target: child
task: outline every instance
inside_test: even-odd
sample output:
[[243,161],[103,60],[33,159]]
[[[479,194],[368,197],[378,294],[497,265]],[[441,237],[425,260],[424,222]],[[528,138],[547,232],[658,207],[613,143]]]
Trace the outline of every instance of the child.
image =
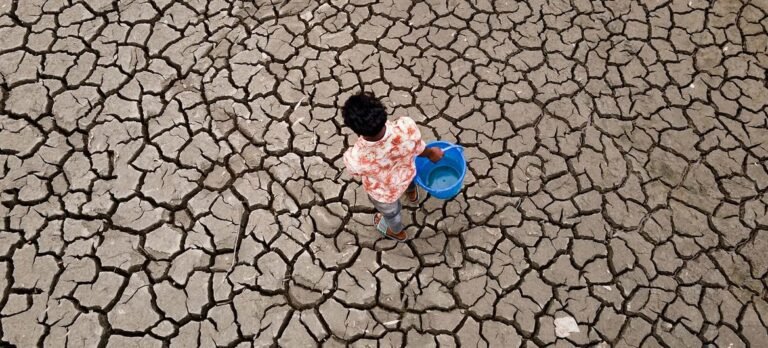
[[345,125],[353,130],[359,137],[352,148],[345,152],[343,159],[349,173],[362,178],[363,186],[371,201],[378,212],[374,217],[374,225],[383,236],[398,241],[405,241],[407,236],[403,229],[399,198],[405,193],[409,202],[418,204],[419,198],[418,191],[413,181],[416,171],[414,160],[416,156],[426,157],[433,162],[439,161],[444,156],[440,148],[426,148],[418,128],[414,121],[407,117],[401,117],[395,121],[387,121],[387,114],[383,104],[370,93],[362,93],[350,97],[343,106],[342,113]]

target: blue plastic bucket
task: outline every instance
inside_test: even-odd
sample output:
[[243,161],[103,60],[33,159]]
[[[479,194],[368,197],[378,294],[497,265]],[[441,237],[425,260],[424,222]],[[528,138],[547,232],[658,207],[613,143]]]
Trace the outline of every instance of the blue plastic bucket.
[[438,147],[444,150],[444,157],[436,163],[432,163],[428,158],[422,157],[416,157],[415,161],[416,171],[415,182],[432,196],[439,199],[446,200],[455,197],[461,190],[466,173],[466,160],[465,160],[462,147],[443,141],[434,141],[427,144],[427,148]]

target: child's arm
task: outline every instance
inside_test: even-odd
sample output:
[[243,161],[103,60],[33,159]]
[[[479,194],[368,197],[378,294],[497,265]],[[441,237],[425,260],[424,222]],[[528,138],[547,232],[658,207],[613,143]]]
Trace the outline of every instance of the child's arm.
[[427,158],[434,163],[439,161],[443,157],[444,153],[441,149],[436,147],[431,147],[433,148],[425,148],[423,152],[417,156],[421,157],[425,157]]
[[406,137],[415,143],[414,151],[419,152],[418,157],[425,157],[434,163],[443,158],[443,151],[439,148],[434,147],[432,148],[426,148],[426,145],[421,136],[421,132],[415,122],[410,117],[401,117],[398,121],[405,131]]
[[343,158],[343,162],[346,168],[347,173],[354,177],[358,177],[362,175],[362,171],[360,169],[357,165],[357,162],[353,156],[351,151],[347,151],[342,157]]

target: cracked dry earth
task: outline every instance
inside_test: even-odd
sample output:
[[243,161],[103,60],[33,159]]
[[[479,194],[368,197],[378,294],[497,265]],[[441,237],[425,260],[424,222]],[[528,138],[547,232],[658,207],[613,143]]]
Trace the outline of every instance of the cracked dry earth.
[[[0,345],[66,347],[258,347],[278,345],[288,347],[510,347],[559,346],[676,347],[764,347],[768,341],[768,228],[767,1],[638,1],[373,1],[287,2],[200,0],[0,0]],[[409,243],[382,240],[370,226],[373,211],[359,184],[343,173],[341,155],[354,139],[341,125],[338,106],[361,86],[383,97],[393,114],[414,117],[427,139],[445,139],[466,145],[469,169],[463,192],[452,201],[425,200],[422,208],[407,207]]]

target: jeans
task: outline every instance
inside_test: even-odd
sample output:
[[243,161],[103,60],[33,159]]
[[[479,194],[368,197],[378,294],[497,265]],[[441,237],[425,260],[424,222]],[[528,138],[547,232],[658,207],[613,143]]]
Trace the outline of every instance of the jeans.
[[[402,206],[399,200],[391,203],[380,202],[369,196],[369,198],[376,210],[382,214],[384,220],[393,233],[398,233],[403,230],[401,209],[402,211]],[[408,188],[408,191],[415,189],[415,184],[412,182]]]

